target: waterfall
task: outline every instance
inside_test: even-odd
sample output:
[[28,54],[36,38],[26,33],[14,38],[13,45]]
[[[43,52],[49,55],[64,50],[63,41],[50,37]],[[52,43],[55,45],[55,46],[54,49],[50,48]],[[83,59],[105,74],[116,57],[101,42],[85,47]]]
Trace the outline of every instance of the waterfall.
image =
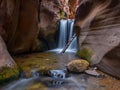
[[[74,31],[73,33],[74,20],[68,20],[68,25],[69,29],[68,27],[69,34],[68,32],[69,36],[68,40],[69,39],[73,36]],[[75,37],[75,38],[70,45],[67,50],[72,51],[76,51],[77,49],[77,37]]]
[[67,41],[67,30],[68,26],[67,28],[68,24],[68,21],[66,20],[60,20],[60,24],[59,31],[60,29],[59,34],[58,48],[61,49],[64,47]]
[[[61,52],[67,43],[69,39],[70,40],[74,33],[73,33],[74,19],[70,19],[66,20],[62,19],[61,21],[60,19],[59,26],[59,31],[58,44],[58,48],[54,50],[50,50],[53,51]],[[77,36],[72,42],[66,51],[67,52],[76,52],[77,50]]]
[[[69,39],[73,36],[73,32],[74,20],[73,19],[69,19],[67,20],[60,20],[60,24],[59,33],[59,38],[58,49],[63,49],[67,43]],[[72,52],[77,50],[77,38],[75,38],[70,45],[67,50],[67,51]]]

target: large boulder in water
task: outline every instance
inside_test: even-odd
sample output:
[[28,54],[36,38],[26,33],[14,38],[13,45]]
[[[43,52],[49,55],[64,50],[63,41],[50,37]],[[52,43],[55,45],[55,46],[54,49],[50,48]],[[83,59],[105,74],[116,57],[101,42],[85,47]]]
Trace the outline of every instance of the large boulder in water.
[[120,5],[120,0],[82,0],[76,14],[75,29],[76,30],[78,35],[79,35],[79,45],[80,47],[78,53],[81,58],[89,60],[91,63],[91,65],[93,65],[97,64],[98,67],[104,71],[112,75],[116,76],[120,78],[120,53],[119,55],[120,49],[119,50],[120,44]]
[[86,60],[74,60],[70,62],[67,64],[67,67],[68,71],[78,73],[83,72],[88,68],[89,64]]

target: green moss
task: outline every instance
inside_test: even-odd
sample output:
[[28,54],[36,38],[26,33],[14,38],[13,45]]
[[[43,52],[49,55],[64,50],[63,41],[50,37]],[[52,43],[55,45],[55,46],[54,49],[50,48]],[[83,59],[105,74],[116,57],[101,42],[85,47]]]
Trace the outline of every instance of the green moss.
[[65,12],[63,10],[61,13],[61,18],[64,19],[65,17]]
[[87,48],[82,48],[84,49],[78,50],[77,55],[81,57],[83,59],[88,61],[89,63],[91,60],[91,58],[93,54],[92,50],[91,50]]
[[19,76],[19,69],[17,68],[3,67],[1,67],[0,70],[0,85],[13,80],[17,79]]

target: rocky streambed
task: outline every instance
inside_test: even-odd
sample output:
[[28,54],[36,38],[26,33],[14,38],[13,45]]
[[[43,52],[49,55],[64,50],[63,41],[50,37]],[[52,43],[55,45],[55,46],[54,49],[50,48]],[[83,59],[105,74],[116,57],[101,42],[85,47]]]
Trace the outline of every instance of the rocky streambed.
[[[71,60],[75,60],[79,58],[73,53],[58,54],[51,52],[46,52],[44,53],[36,53],[27,55],[23,55],[14,57],[14,58],[16,62],[20,67],[22,71],[21,78],[18,80],[10,83],[1,88],[3,90],[120,90],[120,81],[102,72],[98,71],[98,72],[102,74],[102,77],[96,77],[88,75],[84,73],[76,74],[64,72],[66,71],[66,66]],[[49,71],[51,72],[48,72]]]

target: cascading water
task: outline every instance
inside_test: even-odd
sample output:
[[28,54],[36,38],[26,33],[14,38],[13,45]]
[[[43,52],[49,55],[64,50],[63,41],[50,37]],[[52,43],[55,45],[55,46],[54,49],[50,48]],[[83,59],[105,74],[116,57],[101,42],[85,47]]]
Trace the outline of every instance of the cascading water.
[[67,36],[66,38],[67,34],[67,22],[69,21],[65,20],[61,20],[60,23],[60,27],[59,31],[60,29],[59,33],[59,37],[58,48],[61,49],[64,47],[67,41]]
[[[59,39],[58,44],[58,48],[52,51],[56,51],[61,52],[67,43],[69,39],[70,40],[72,38],[74,31],[73,33],[74,19],[62,20],[64,19],[60,20],[60,22],[59,26],[60,24],[59,29],[59,37],[58,41]],[[77,38],[75,38],[70,45],[66,51],[67,52],[76,52],[77,50]]]
[[[68,20],[69,27],[68,25],[69,29],[68,29],[69,31],[68,35],[69,33],[69,38],[67,39],[70,39],[73,35],[74,31],[73,33],[74,20]],[[68,51],[76,51],[77,49],[77,37],[75,37],[75,38],[72,42],[68,48]]]

